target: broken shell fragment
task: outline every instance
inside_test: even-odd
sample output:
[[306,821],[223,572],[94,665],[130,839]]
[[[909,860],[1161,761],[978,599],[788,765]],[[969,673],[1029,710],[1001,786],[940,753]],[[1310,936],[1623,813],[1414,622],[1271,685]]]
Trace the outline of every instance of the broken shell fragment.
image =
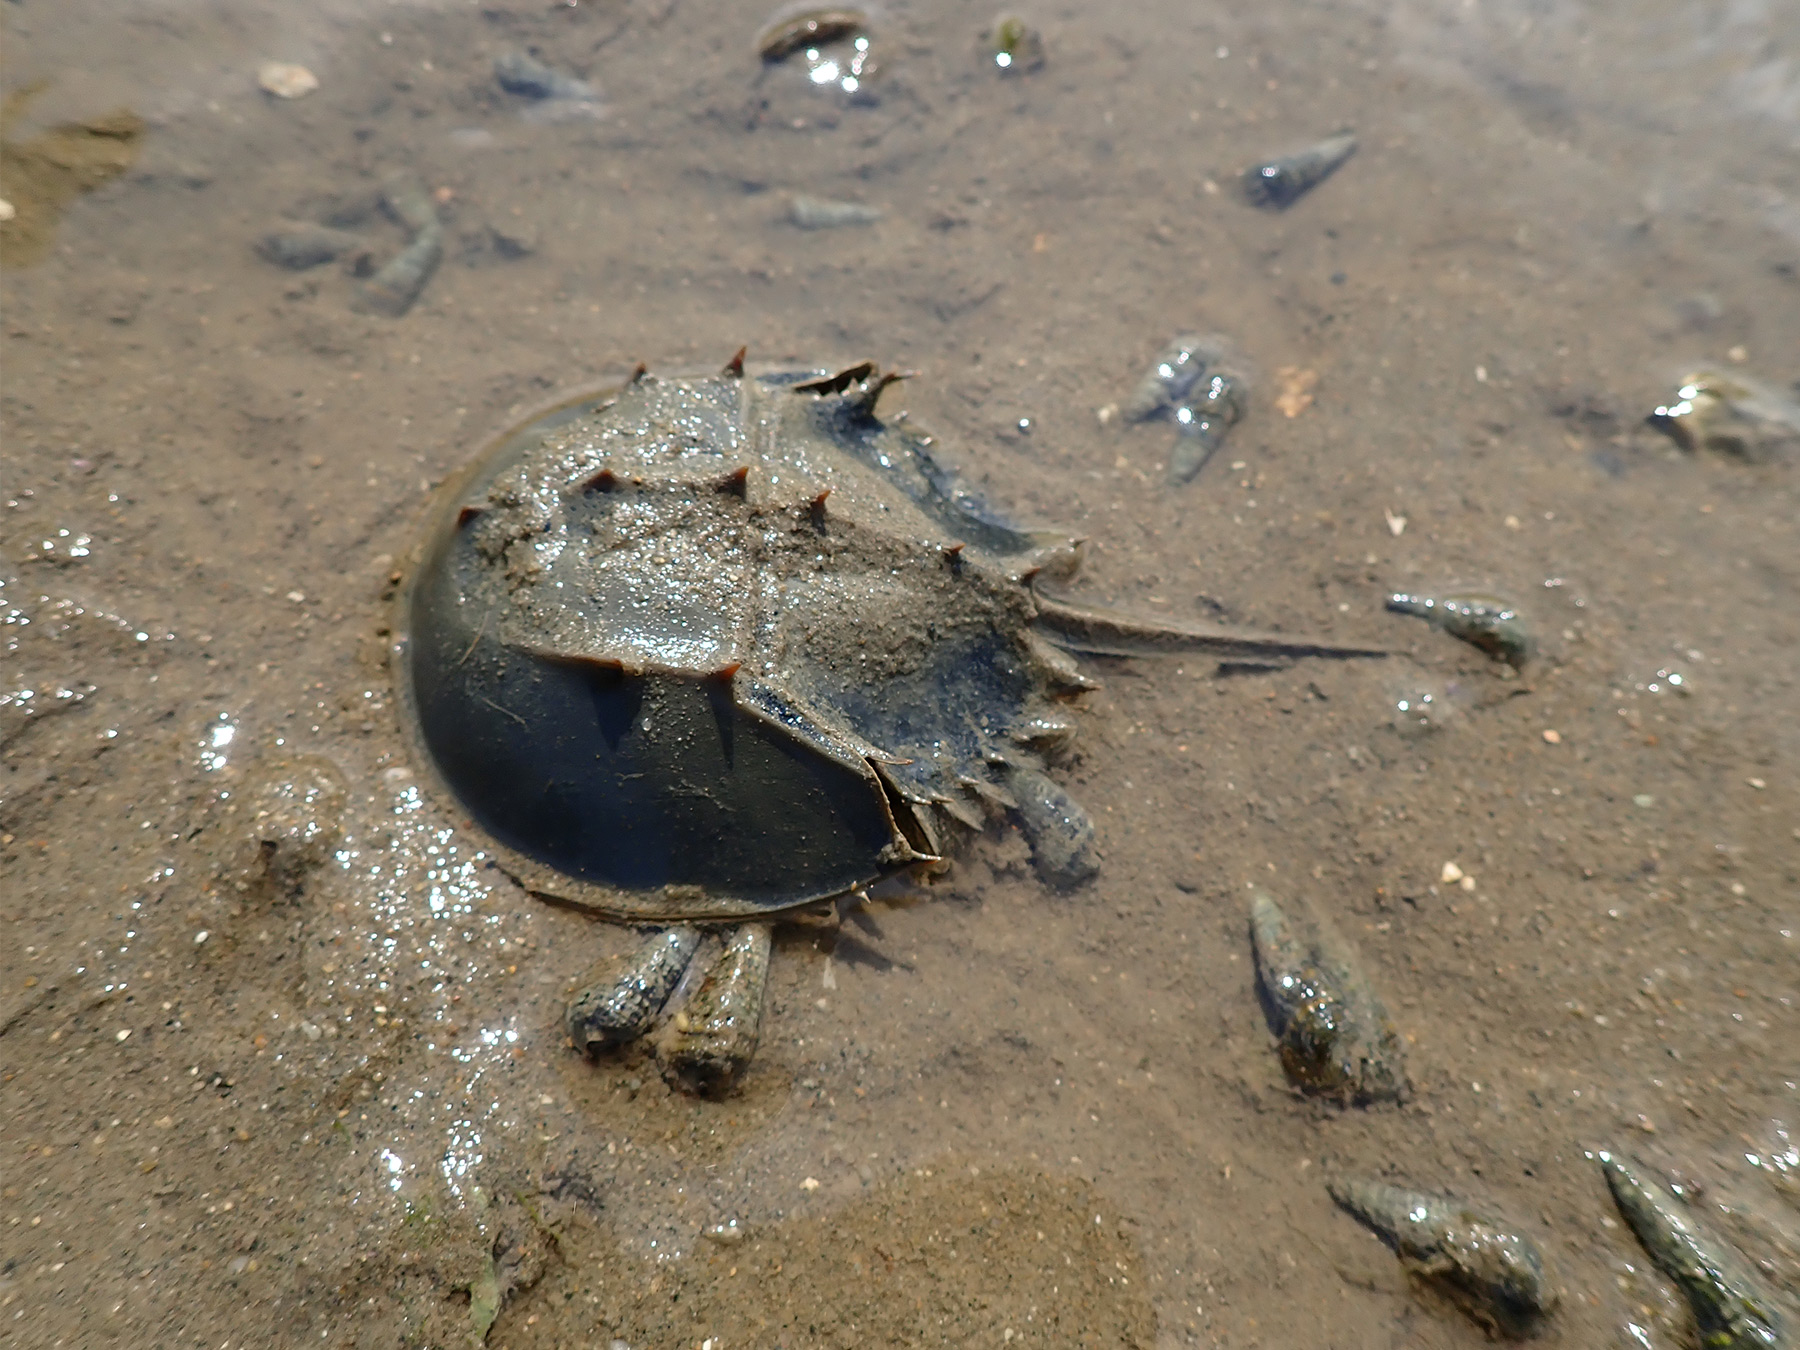
[[709,1226],[701,1231],[701,1238],[717,1246],[736,1246],[742,1243],[748,1232],[747,1226],[733,1218]]
[[836,88],[854,104],[870,104],[876,100],[871,85],[880,71],[874,56],[867,12],[857,8],[800,5],[783,8],[766,23],[757,40],[757,48],[766,66],[776,66],[798,55],[806,87],[821,91]]
[[1496,596],[1464,591],[1438,597],[1392,592],[1387,602],[1388,610],[1425,619],[1441,630],[1514,667],[1522,667],[1531,657],[1536,647],[1529,624],[1516,606]]
[[688,1091],[715,1096],[728,1092],[748,1065],[757,1047],[771,948],[771,925],[745,924],[731,933],[721,954],[698,987],[671,1019],[658,1050],[667,1075]]
[[1646,419],[1649,425],[1669,436],[1682,448],[1694,453],[1706,449],[1752,462],[1770,462],[1800,454],[1800,406],[1751,378],[1702,370],[1684,377],[1671,403],[1656,407]]
[[1654,1263],[1677,1285],[1694,1313],[1702,1345],[1709,1350],[1779,1350],[1792,1344],[1784,1334],[1783,1321],[1770,1298],[1747,1268],[1664,1188],[1641,1174],[1641,1168],[1614,1154],[1602,1152],[1597,1157],[1620,1212]]
[[759,32],[756,41],[757,51],[765,62],[777,62],[809,47],[818,47],[852,38],[866,31],[869,21],[868,12],[853,6],[824,6],[801,4],[785,6],[774,13]]
[[266,92],[276,97],[286,100],[298,99],[316,90],[319,86],[319,80],[308,68],[297,64],[280,62],[266,62],[258,70],[258,84]]
[[571,1001],[567,1009],[568,1031],[577,1049],[589,1053],[639,1038],[652,1026],[680,982],[701,942],[700,930],[689,926],[679,926],[657,933],[608,977],[583,989]]
[[1246,196],[1253,205],[1269,209],[1284,209],[1327,178],[1351,156],[1357,147],[1355,135],[1345,132],[1294,153],[1269,160],[1245,171],[1242,181]]
[[1469,1315],[1500,1334],[1519,1339],[1530,1335],[1557,1306],[1558,1293],[1538,1245],[1503,1219],[1452,1198],[1359,1179],[1339,1179],[1327,1184],[1335,1202],[1383,1239],[1413,1274],[1439,1284]]
[[1253,892],[1251,926],[1257,974],[1282,1063],[1291,1081],[1304,1091],[1358,1105],[1402,1098],[1409,1089],[1400,1042],[1384,1006],[1363,974],[1355,950],[1303,902],[1293,903],[1291,915],[1264,890]]

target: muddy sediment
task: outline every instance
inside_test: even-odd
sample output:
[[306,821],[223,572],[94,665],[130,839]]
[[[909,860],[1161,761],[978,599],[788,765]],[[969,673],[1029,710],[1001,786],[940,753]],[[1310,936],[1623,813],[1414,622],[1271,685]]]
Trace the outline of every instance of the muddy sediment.
[[[266,16],[253,0],[131,24],[98,3],[7,14],[6,93],[50,81],[7,135],[8,154],[72,127],[114,156],[80,182],[31,265],[6,270],[0,326],[0,1321],[20,1344],[318,1343],[487,1332],[487,1344],[1002,1343],[1164,1345],[1485,1344],[1477,1322],[1418,1300],[1399,1262],[1332,1207],[1324,1176],[1369,1175],[1488,1203],[1530,1228],[1565,1290],[1537,1345],[1682,1344],[1693,1314],[1636,1245],[1586,1150],[1626,1149],[1705,1209],[1706,1227],[1780,1292],[1791,1288],[1796,938],[1795,479],[1787,456],[1747,457],[1643,425],[1692,371],[1723,371],[1791,403],[1800,341],[1789,29],[1739,21],[1670,39],[1655,5],[1562,27],[1511,7],[1026,13],[1047,60],[1019,79],[983,60],[982,15],[936,2],[878,16],[870,90],[812,87],[802,55],[765,67],[753,46],[768,6],[517,5]],[[1088,539],[1076,599],[1187,624],[1223,624],[1387,649],[1381,661],[1081,660],[1100,682],[1053,777],[1093,815],[1092,881],[1065,894],[1039,883],[1019,820],[1004,813],[944,874],[776,936],[757,1052],[731,1097],[699,1101],[670,1088],[645,1046],[579,1055],[566,1040],[569,996],[643,938],[520,891],[426,789],[398,721],[389,666],[394,595],[434,490],[498,428],[635,368],[713,369],[746,343],[753,361],[919,370],[887,394],[995,506]],[[1244,918],[1253,886],[1317,903],[1352,942],[1405,1043],[1410,1099],[1364,1111],[1296,1095],[1271,1049]],[[1172,427],[1118,412],[1171,333],[1224,332],[1268,379],[1191,482],[1169,484]],[[379,263],[415,233],[365,206],[401,176],[421,185],[439,241],[404,314],[357,311],[357,277],[272,264],[256,248],[278,221],[356,230]],[[1385,603],[1467,589],[1519,601],[1537,648],[1518,669]],[[1242,171],[1350,125],[1358,152],[1279,213],[1243,201]],[[510,50],[605,89],[589,116],[547,120],[493,75]],[[882,204],[878,227],[798,231],[786,218],[793,197]],[[320,88],[283,102],[255,85],[264,61],[304,61]],[[37,239],[9,177],[0,240]],[[123,107],[149,130],[103,133]]]

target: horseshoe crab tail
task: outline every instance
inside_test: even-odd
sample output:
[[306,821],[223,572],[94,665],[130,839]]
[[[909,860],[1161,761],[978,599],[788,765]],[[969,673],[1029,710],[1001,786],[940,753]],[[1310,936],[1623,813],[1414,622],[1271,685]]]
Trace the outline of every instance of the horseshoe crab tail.
[[1198,653],[1215,656],[1223,660],[1281,660],[1306,657],[1358,658],[1387,656],[1388,652],[1378,647],[1199,624],[1179,624],[1112,611],[1084,609],[1034,590],[1037,612],[1034,627],[1044,639],[1068,651],[1107,656],[1156,656]]

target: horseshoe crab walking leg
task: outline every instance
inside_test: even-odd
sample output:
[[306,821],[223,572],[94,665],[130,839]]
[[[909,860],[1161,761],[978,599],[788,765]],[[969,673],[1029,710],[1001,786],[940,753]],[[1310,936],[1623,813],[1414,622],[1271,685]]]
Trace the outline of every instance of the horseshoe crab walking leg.
[[703,1095],[722,1095],[732,1087],[752,1059],[757,1046],[771,953],[771,925],[763,923],[744,924],[729,934],[723,951],[695,990],[672,1015],[657,1050],[667,1073],[678,1086]]
[[578,1050],[591,1054],[605,1048],[621,1045],[641,1037],[656,1022],[699,948],[702,934],[692,926],[678,926],[655,934],[615,972],[575,994],[567,1009],[569,1036]]
[[1095,827],[1083,808],[1045,774],[1023,766],[1006,765],[1003,780],[1015,800],[1017,814],[1032,854],[1033,864],[1043,882],[1059,890],[1069,890],[1089,882],[1099,872],[1099,860],[1095,851]]

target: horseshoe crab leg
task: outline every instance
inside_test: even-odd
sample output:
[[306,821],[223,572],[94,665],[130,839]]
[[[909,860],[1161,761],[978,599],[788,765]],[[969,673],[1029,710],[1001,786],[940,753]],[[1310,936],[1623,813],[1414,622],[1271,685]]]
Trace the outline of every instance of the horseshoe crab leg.
[[1056,889],[1067,891],[1091,881],[1101,867],[1095,849],[1096,829],[1084,809],[1046,775],[1034,769],[1007,763],[1002,768],[1003,781],[1017,804],[1014,808],[1032,853],[1033,865],[1043,882]]
[[772,926],[764,923],[744,924],[729,934],[723,951],[693,993],[673,1014],[657,1051],[668,1075],[687,1090],[710,1096],[727,1094],[753,1058],[757,1046],[771,953]]
[[1034,590],[1037,614],[1033,627],[1048,641],[1069,651],[1108,656],[1151,656],[1201,653],[1227,660],[1276,660],[1309,657],[1354,658],[1387,656],[1386,650],[1377,647],[1199,624],[1182,624],[1142,618],[1114,611],[1084,609]]
[[579,1051],[592,1054],[603,1048],[621,1045],[642,1036],[657,1020],[702,942],[698,928],[679,925],[656,934],[607,978],[580,991],[568,1006],[567,1020],[570,1037]]

